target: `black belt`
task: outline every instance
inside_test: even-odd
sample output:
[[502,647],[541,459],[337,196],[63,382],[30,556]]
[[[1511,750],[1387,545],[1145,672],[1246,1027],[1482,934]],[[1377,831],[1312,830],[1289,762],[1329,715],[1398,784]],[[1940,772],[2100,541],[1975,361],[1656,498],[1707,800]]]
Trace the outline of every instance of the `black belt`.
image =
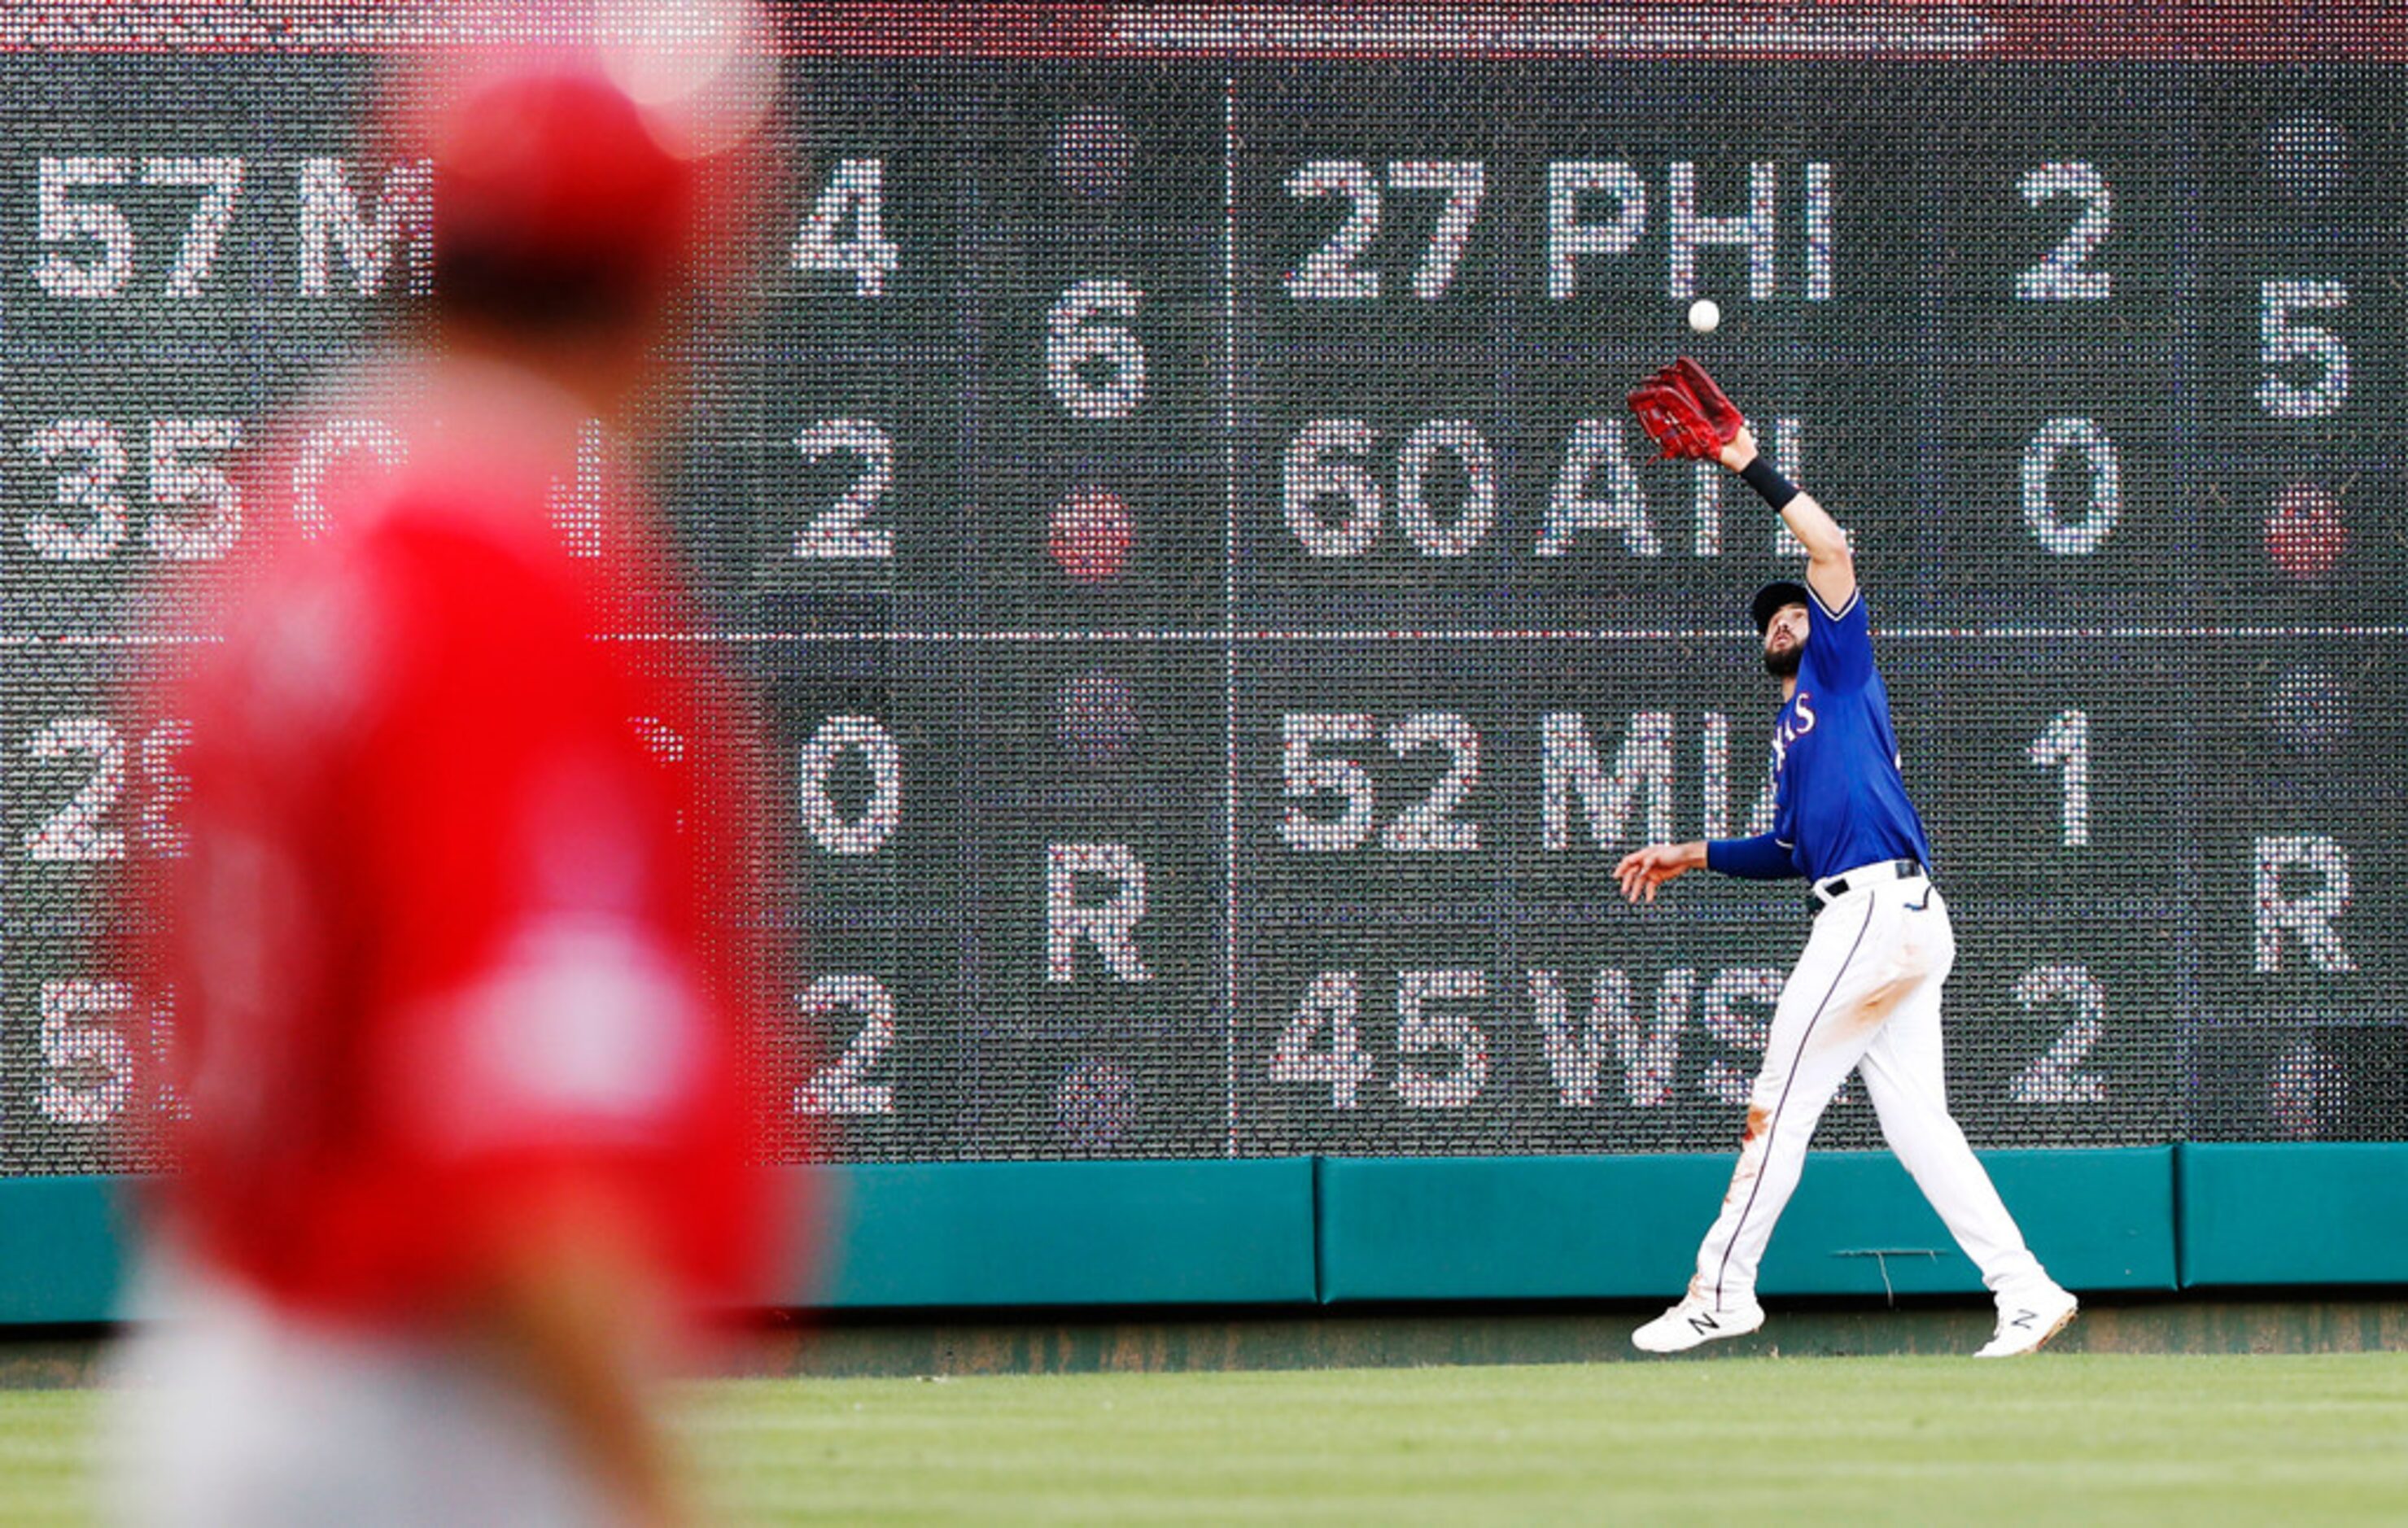
[[1817,913],[1831,903],[1856,890],[1862,890],[1883,882],[1923,876],[1927,872],[1919,860],[1909,857],[1853,868],[1843,875],[1815,884],[1808,898],[1810,910]]

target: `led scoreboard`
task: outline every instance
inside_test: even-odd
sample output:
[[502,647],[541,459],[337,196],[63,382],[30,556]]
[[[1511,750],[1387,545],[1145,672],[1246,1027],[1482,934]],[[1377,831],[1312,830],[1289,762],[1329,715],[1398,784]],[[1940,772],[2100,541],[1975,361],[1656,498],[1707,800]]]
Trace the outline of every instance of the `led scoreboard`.
[[[764,698],[776,824],[751,915],[775,934],[779,1036],[816,1050],[788,1116],[843,1160],[1723,1150],[1807,919],[1799,887],[1687,878],[1639,909],[1617,900],[1610,867],[1641,843],[1757,832],[1769,823],[1771,709],[1745,601],[1799,559],[1779,521],[1714,469],[1657,462],[1621,402],[1631,383],[1684,350],[1722,378],[1775,459],[1851,528],[1904,753],[1959,933],[1947,1007],[1952,1105],[1980,1146],[2408,1136],[2408,515],[2402,476],[2408,31],[2382,7],[2223,6],[2212,23],[2078,6],[813,7],[782,18],[781,258],[746,309],[687,341],[681,435],[658,481],[705,597],[695,629],[609,634],[648,664],[724,670]],[[236,569],[274,534],[320,523],[326,482],[402,458],[409,442],[306,386],[423,307],[429,190],[420,166],[378,159],[355,122],[389,53],[489,40],[470,20],[365,7],[32,7],[0,65],[0,1170],[31,1175],[156,1164],[131,1056],[175,1016],[103,935],[108,889],[179,851],[180,720],[129,711],[118,687],[208,638],[149,593],[162,577]],[[599,431],[554,511],[572,553],[606,557],[594,509],[623,472]],[[243,450],[279,421],[301,442],[290,475],[247,476]],[[1853,1084],[1823,1138],[1878,1139]],[[1727,315],[1712,336],[1682,322],[1697,295]]]

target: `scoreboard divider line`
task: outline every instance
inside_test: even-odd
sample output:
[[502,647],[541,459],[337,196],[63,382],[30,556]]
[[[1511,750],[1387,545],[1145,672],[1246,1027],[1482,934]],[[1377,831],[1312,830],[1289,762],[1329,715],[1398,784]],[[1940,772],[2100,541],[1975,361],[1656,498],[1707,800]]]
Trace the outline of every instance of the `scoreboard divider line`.
[[1462,17],[1419,15],[1403,18],[1335,14],[1316,6],[1272,6],[1233,16],[1223,6],[1115,7],[1105,36],[1111,50],[1176,55],[1249,50],[1345,57],[1409,52],[1416,56],[1517,57],[1601,54],[1618,58],[1726,54],[1855,58],[1897,55],[1978,57],[1998,45],[1998,31],[1988,17],[1956,7],[1933,17],[1813,16],[1787,22],[1731,14],[1721,6],[1696,4],[1601,7],[1605,14],[1566,18],[1484,14],[1476,7]]
[[[965,643],[1043,643],[1405,642],[1650,641],[1756,640],[1753,631],[1738,626],[1684,628],[1618,628],[1411,629],[1383,630],[1268,628],[1081,630],[779,632],[603,633],[597,640],[628,642],[765,644],[842,642]],[[2128,626],[2088,628],[2069,626],[1904,627],[1883,630],[1876,635],[1884,640],[2251,640],[2408,637],[2408,624],[2356,626]],[[95,639],[87,645],[131,645]],[[27,645],[0,637],[0,646]]]
[[[2191,236],[2175,240],[2172,257],[2177,341],[2174,384],[2183,391],[2185,407],[2172,411],[2172,452],[2181,481],[2215,481],[2216,465],[2207,441],[2214,410],[2208,399],[2215,383],[2200,353],[2200,301],[2207,176],[2194,150],[2186,148],[2175,194],[2182,222]],[[2212,906],[2204,861],[2212,829],[2197,767],[2188,766],[2197,745],[2184,728],[2173,777],[2175,831],[2166,847],[2165,864],[2176,904],[2188,909]],[[2201,1061],[2203,992],[2211,982],[2199,935],[2200,913],[2172,920],[2173,1060],[2181,1077],[2198,1077]],[[2175,1103],[2177,1190],[2172,1209],[2177,1284],[2187,1285],[2184,1240],[2183,1149],[2196,1127],[2197,1091],[2184,1088]],[[2197,565],[2184,565],[2176,573],[2183,594],[2198,608],[2214,594]],[[2196,83],[2182,88],[2188,119],[2179,129],[2188,137],[2200,131],[2202,104]]]
[[1236,864],[1238,855],[1239,760],[1237,675],[1237,491],[1238,448],[1235,389],[1237,381],[1236,207],[1237,79],[1233,69],[1224,74],[1222,308],[1222,432],[1225,507],[1224,546],[1223,671],[1225,716],[1224,883],[1224,953],[1225,1151],[1231,1159],[1240,1155],[1239,1131],[1237,988],[1239,890]]
[[[761,646],[858,643],[947,644],[1028,644],[1119,643],[1206,644],[1290,642],[1681,642],[1756,639],[1751,631],[1739,627],[1653,628],[1401,629],[1398,630],[1224,629],[932,631],[891,630],[787,632],[700,631],[595,633],[595,641],[627,644]],[[2408,638],[2408,624],[2353,626],[1901,627],[1878,632],[1880,639],[1909,642],[1986,640],[2292,640]],[[0,634],[0,650],[151,650],[220,645],[224,638],[208,634],[149,635],[135,633],[19,634]]]

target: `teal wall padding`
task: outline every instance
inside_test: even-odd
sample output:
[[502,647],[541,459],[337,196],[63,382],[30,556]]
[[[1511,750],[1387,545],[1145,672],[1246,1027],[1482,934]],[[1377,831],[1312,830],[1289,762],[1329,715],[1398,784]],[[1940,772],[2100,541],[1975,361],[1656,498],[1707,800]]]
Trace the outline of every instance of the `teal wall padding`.
[[[1325,1301],[1673,1296],[1686,1285],[1696,1245],[1719,1207],[1732,1159],[1699,1155],[1475,1159],[1330,1159],[1324,1161],[1318,1230]],[[1887,1152],[1815,1153],[1768,1253],[1758,1288],[1767,1294],[1869,1294],[1898,1293],[1979,1292],[1979,1275]],[[1984,1159],[2031,1244],[2061,1282],[2086,1290],[2171,1290],[2176,1287],[2172,1148],[1986,1152]]]
[[[2174,1228],[2175,1179],[2173,1147],[2127,1149],[1999,1150],[1980,1153],[1985,1165],[2029,1246],[2058,1282],[2077,1291],[2172,1291],[2180,1286]],[[1766,1258],[1761,1287],[1781,1293],[1855,1294],[1980,1292],[1981,1277],[1895,1158],[1886,1152],[1833,1152],[1810,1156],[1805,1176]]]
[[121,1197],[132,1191],[134,1180],[91,1176],[0,1178],[0,1325],[93,1322],[110,1319],[114,1314],[128,1245]]
[[833,1256],[815,1303],[836,1307],[1305,1303],[1314,1299],[1312,1160],[1254,1160],[853,1165],[821,1169]]
[[1728,1161],[1686,1154],[1607,1157],[1451,1158],[1331,1158],[1322,1161],[1319,1226],[1322,1296],[1326,1301],[1606,1297],[1677,1292],[1686,1281],[1695,1245],[1727,1181]]
[[2187,1144],[2180,1149],[2180,1239],[2186,1287],[2408,1284],[2408,1144]]
[[[829,1218],[822,1243],[837,1251],[812,1282],[789,1284],[783,1301],[841,1308],[1302,1304],[1316,1301],[1670,1297],[1685,1283],[1695,1245],[1719,1203],[1732,1159],[1702,1154],[1535,1158],[1316,1159],[852,1165],[792,1170],[796,1191],[824,1202]],[[1999,1189],[2052,1273],[2078,1291],[2408,1284],[2408,1144],[2185,1145],[2181,1147],[1984,1153]],[[1769,1252],[1759,1287],[1768,1294],[1880,1295],[1894,1292],[1973,1292],[1976,1274],[1887,1152],[1816,1152]],[[104,1321],[113,1315],[125,1258],[121,1198],[132,1180],[63,1177],[0,1178],[0,1325]]]

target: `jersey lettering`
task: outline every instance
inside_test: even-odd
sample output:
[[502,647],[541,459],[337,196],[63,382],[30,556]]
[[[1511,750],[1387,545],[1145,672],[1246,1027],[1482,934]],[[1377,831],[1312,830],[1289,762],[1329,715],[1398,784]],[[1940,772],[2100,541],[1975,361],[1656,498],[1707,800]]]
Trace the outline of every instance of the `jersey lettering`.
[[1793,710],[1784,714],[1777,723],[1773,742],[1777,771],[1785,764],[1789,747],[1799,738],[1813,731],[1818,718],[1811,707],[1812,693],[1802,689],[1796,693]]
[[[1865,864],[1909,857],[1932,863],[1923,827],[1905,791],[1885,690],[1873,663],[1867,604],[1860,592],[1836,615],[1816,597],[1796,687],[1775,720],[1771,741],[1777,779],[1774,832],[1804,876],[1818,879]],[[1810,749],[1797,747],[1810,735],[1817,739]]]

